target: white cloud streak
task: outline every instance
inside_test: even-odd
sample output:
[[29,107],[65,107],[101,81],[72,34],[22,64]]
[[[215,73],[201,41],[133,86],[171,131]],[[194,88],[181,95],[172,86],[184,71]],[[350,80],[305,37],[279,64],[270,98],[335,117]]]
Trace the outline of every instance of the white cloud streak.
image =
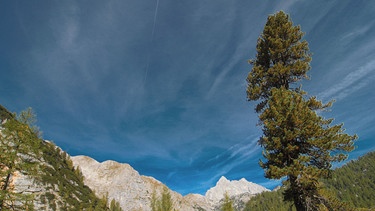
[[340,100],[357,91],[372,82],[371,80],[362,80],[365,79],[373,78],[375,70],[375,61],[371,61],[359,68],[353,72],[349,73],[339,84],[335,84],[317,96],[321,96],[324,100],[335,98],[334,99]]
[[281,1],[277,7],[275,7],[279,10],[287,11],[291,10],[291,9],[295,3],[299,2],[297,1],[302,1],[300,0],[290,0],[288,1]]
[[241,47],[238,47],[227,65],[225,65],[223,69],[215,79],[206,96],[206,99],[209,99],[213,95],[215,94],[217,90],[219,85],[227,78],[227,74],[231,71],[233,71],[233,67],[240,62],[241,55],[243,55],[243,52]]
[[341,37],[341,41],[348,42],[352,41],[354,39],[359,36],[361,36],[367,33],[373,26],[375,22],[375,21],[373,22],[371,22],[371,23],[364,26],[361,26],[352,31],[351,31],[347,33]]
[[[215,174],[211,178],[210,180],[204,182],[205,186],[208,186],[212,184],[216,181],[222,176],[226,174],[236,167],[241,165],[254,155],[255,152],[260,150],[259,146],[257,146],[258,139],[253,137],[249,137],[246,141],[232,146],[226,151],[221,154],[214,157],[206,162],[206,163],[215,161],[216,165],[210,166],[210,169],[214,169]],[[231,155],[223,159],[223,157],[229,154]]]
[[[159,0],[156,0],[156,4],[154,16],[152,30],[151,37],[151,41],[150,43],[152,48],[152,46],[154,40],[154,36],[156,24],[158,11],[159,5]],[[148,73],[150,64],[150,58],[151,54],[150,56],[151,51],[150,50],[148,51],[147,60],[146,69],[144,78],[143,83],[146,83]]]

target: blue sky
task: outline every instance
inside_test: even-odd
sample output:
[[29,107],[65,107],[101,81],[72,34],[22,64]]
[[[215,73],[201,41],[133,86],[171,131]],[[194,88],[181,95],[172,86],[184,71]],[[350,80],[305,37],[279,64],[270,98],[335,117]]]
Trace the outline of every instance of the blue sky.
[[18,112],[31,106],[37,114],[39,125],[44,134],[44,138],[51,140],[72,155],[88,155],[100,161],[109,159],[129,163],[142,174],[152,176],[166,184],[172,189],[181,193],[203,193],[223,175],[230,179],[239,179],[243,177],[272,189],[278,182],[263,178],[263,171],[258,165],[262,149],[256,144],[262,128],[256,126],[258,118],[254,110],[255,102],[246,101],[246,77],[251,68],[247,60],[255,57],[256,40],[262,31],[268,15],[283,10],[291,15],[293,22],[301,26],[313,54],[312,69],[309,73],[311,80],[303,82],[303,88],[323,101],[336,100],[331,112],[323,113],[327,117],[335,117],[335,123],[343,122],[349,134],[357,133],[360,137],[350,158],[355,158],[375,148],[375,96],[373,91],[375,78],[375,1],[323,0],[290,0],[286,1],[264,0],[231,1],[223,0],[208,1],[202,0],[177,1],[168,0],[53,1],[49,0],[21,1],[2,1],[0,8],[0,103],[12,111]]

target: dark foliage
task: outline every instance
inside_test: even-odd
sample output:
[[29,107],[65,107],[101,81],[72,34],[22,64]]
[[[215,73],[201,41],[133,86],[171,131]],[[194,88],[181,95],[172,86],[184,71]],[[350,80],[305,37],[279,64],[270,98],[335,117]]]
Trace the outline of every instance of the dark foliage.
[[6,108],[1,105],[0,106],[0,122],[6,119],[12,119],[14,118],[14,114],[13,114],[6,109]]

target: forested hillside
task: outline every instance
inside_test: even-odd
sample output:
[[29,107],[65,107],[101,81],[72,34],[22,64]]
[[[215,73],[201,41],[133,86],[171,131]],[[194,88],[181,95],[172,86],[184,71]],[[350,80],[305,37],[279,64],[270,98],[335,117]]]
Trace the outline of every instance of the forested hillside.
[[42,140],[39,132],[36,126],[31,124],[36,120],[31,109],[20,113],[19,115],[13,114],[0,105],[0,152],[0,177],[1,181],[0,202],[0,210],[89,210],[120,210],[114,201],[110,209],[107,205],[109,204],[105,198],[99,199],[92,190],[83,183],[83,176],[79,169],[75,169],[69,156],[58,147],[51,142]]
[[375,151],[367,154],[355,161],[351,161],[347,164],[340,168],[336,169],[333,173],[332,179],[325,181],[329,189],[335,190],[336,196],[343,201],[345,201],[352,205],[356,207],[372,208],[375,209]]
[[[370,152],[357,160],[351,161],[340,168],[333,170],[332,179],[326,180],[323,182],[329,190],[327,191],[331,194],[333,193],[341,201],[346,203],[347,207],[364,208],[363,210],[375,210],[375,152]],[[290,202],[283,202],[282,188],[281,190],[270,192],[265,192],[251,199],[246,206],[246,211],[257,211],[272,210],[289,211],[291,206],[294,205]]]

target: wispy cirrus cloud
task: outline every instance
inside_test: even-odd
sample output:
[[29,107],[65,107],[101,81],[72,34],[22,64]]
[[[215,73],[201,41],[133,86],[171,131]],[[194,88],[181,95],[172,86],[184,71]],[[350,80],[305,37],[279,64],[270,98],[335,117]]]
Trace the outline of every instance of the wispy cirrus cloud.
[[243,165],[243,163],[248,162],[251,157],[255,155],[255,152],[259,151],[260,147],[257,144],[259,139],[252,136],[240,143],[234,145],[228,148],[228,149],[212,158],[207,160],[204,165],[210,167],[206,170],[215,172],[215,174],[211,175],[209,180],[204,182],[205,186],[209,186],[218,180],[221,176],[226,175],[235,168],[239,166]]
[[327,88],[329,89],[324,91],[318,96],[320,96],[325,100],[334,98],[335,99],[340,100],[344,98],[362,88],[373,82],[372,79],[374,78],[375,66],[375,61],[373,60],[362,66],[345,76],[341,82],[340,83],[331,85],[331,87]]
[[276,7],[278,10],[289,11],[291,10],[294,4],[297,4],[295,3],[302,1],[300,0],[291,0],[289,1],[281,1]]
[[365,35],[370,29],[372,29],[375,23],[375,21],[373,22],[372,22],[363,26],[360,26],[355,29],[354,30],[349,32],[345,34],[341,37],[341,41],[348,43],[350,42],[359,36]]

